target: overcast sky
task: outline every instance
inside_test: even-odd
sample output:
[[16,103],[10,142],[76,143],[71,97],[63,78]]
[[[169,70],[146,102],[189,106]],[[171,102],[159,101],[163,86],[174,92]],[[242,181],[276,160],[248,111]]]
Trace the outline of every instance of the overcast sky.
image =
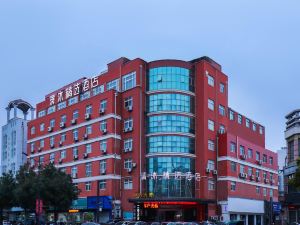
[[275,151],[285,145],[284,137],[285,121],[284,116],[293,109],[300,108],[299,93],[300,78],[299,74],[300,32],[300,1],[254,0],[249,1],[233,0],[222,1],[182,0],[87,0],[77,1],[53,0],[49,1],[37,0],[0,0],[0,125],[6,124],[6,113],[5,108],[10,100],[21,98],[28,101],[34,105],[43,100],[45,95],[83,76],[93,76],[106,68],[106,64],[122,56],[132,59],[139,57],[148,61],[167,58],[189,60],[206,55],[218,62],[229,77],[229,103],[231,107],[252,119],[266,126],[266,147]]

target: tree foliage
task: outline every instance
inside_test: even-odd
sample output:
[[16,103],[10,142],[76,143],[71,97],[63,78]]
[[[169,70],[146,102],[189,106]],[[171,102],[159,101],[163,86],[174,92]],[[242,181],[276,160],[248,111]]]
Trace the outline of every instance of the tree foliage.
[[4,173],[0,178],[0,210],[5,209],[13,207],[15,205],[14,190],[16,186],[16,183],[13,175],[11,171],[8,173]]
[[298,190],[300,190],[300,159],[298,159],[297,162],[297,169],[295,174],[293,178],[289,180],[289,185],[290,185],[297,189]]

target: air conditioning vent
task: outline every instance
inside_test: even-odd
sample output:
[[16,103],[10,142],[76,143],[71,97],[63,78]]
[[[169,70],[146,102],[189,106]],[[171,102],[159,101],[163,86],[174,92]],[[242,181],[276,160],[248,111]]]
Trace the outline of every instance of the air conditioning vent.
[[72,125],[74,125],[78,122],[77,121],[76,119],[72,119],[71,122]]
[[87,113],[85,115],[85,120],[90,120],[91,118],[91,114]]
[[64,122],[60,122],[60,128],[65,128],[65,123]]

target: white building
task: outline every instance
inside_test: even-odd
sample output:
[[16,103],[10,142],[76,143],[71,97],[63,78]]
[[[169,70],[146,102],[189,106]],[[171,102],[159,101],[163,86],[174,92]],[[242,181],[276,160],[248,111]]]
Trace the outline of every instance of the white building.
[[[34,119],[34,108],[28,103],[20,99],[18,99],[9,103],[6,109],[7,111],[7,124],[2,127],[2,140],[1,157],[0,174],[2,174],[11,171],[15,174],[19,167],[25,163],[27,158],[26,155],[27,130],[27,116],[30,111],[31,115],[31,119]],[[13,116],[11,119],[11,112],[13,108]]]

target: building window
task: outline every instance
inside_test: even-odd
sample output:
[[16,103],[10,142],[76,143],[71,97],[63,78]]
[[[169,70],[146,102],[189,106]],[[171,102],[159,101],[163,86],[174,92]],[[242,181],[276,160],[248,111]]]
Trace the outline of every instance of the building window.
[[86,177],[88,177],[92,176],[92,163],[86,163]]
[[256,186],[256,193],[259,194],[260,194],[260,187],[258,186]]
[[242,124],[242,116],[238,114],[238,123],[241,124]]
[[50,127],[53,128],[55,127],[55,119],[51,119],[50,122]]
[[214,131],[214,121],[210,120],[208,120],[208,129],[212,131]]
[[210,99],[208,99],[208,109],[209,109],[213,111],[214,111],[214,101]]
[[74,110],[73,113],[73,119],[78,119],[79,117],[79,111],[78,110]]
[[35,142],[32,142],[31,145],[31,151],[32,153],[35,149]]
[[269,157],[269,161],[270,165],[273,165],[273,157]]
[[256,169],[256,177],[260,177],[260,170]]
[[76,97],[73,97],[69,99],[68,100],[68,105],[70,106],[74,104],[78,103],[78,96],[74,96]]
[[86,147],[86,153],[92,153],[92,145],[91,144],[87,144]]
[[212,160],[208,160],[207,168],[210,170],[215,170],[215,162]]
[[214,151],[215,150],[215,146],[214,141],[210,140],[208,140],[208,149],[212,151]]
[[100,131],[102,132],[106,132],[107,130],[107,124],[106,120],[104,120],[100,122]]
[[245,173],[245,166],[244,165],[240,165],[240,173]]
[[45,127],[45,125],[46,124],[42,123],[40,125],[40,131],[44,131]]
[[100,140],[100,151],[102,152],[106,152],[107,150],[107,141],[106,140],[102,140],[101,142]]
[[225,132],[225,126],[224,125],[220,125],[219,129],[219,133],[222,134],[226,133]]
[[57,108],[58,110],[62,110],[62,109],[66,108],[66,101],[60,103],[58,103]]
[[124,181],[124,189],[126,190],[133,189],[133,185],[132,178],[125,178]]
[[258,152],[256,152],[256,160],[259,161],[260,159],[260,153]]
[[274,190],[270,189],[270,197],[273,197],[273,191]]
[[263,162],[266,163],[267,163],[267,155],[263,154]]
[[67,119],[66,115],[62,115],[60,119],[61,124],[62,123],[66,123]]
[[232,172],[236,172],[237,168],[237,164],[235,162],[231,161],[230,164],[231,170]]
[[55,109],[55,104],[54,106],[50,106],[47,111],[47,113],[48,115],[52,113],[54,113],[56,108]]
[[44,146],[44,142],[45,142],[43,138],[41,141],[40,139],[40,147],[43,148]]
[[208,182],[208,190],[211,191],[215,190],[215,181],[211,179],[209,179]]
[[107,88],[105,89],[109,90],[113,89],[119,91],[119,79],[116,79],[107,83]]
[[92,125],[88,125],[87,127],[86,125],[86,129],[85,133],[89,135],[92,134]]
[[107,108],[107,100],[101,100],[100,103],[100,110],[101,110],[105,111]]
[[100,173],[102,174],[106,173],[106,160],[100,160],[99,166],[100,168]]
[[74,140],[78,140],[78,129],[74,129],[76,130],[73,130],[73,138]]
[[62,143],[66,141],[66,133],[62,133],[61,136],[61,141]]
[[65,159],[66,157],[66,150],[61,150],[60,155],[60,159]]
[[223,93],[225,92],[225,85],[222,83],[220,83],[220,92]]
[[78,172],[77,167],[78,166],[72,166],[71,173],[71,177],[76,178],[77,176],[77,170]]
[[248,167],[248,174],[249,176],[253,175],[253,168],[252,167]]
[[253,150],[249,148],[248,149],[248,158],[251,158],[249,159],[253,158]]
[[75,147],[72,149],[73,157],[77,157],[78,155],[78,147]]
[[40,156],[39,159],[39,163],[41,166],[44,162],[44,156]]
[[80,101],[86,100],[86,99],[90,98],[90,91],[87,91],[83,93],[80,95]]
[[129,131],[133,129],[133,119],[131,118],[124,120],[124,131]]
[[99,85],[101,86],[98,86],[92,89],[93,96],[97,95],[104,92],[104,85]]
[[231,188],[230,186],[231,191],[235,191],[236,189],[236,182],[233,182],[232,180],[231,184]]
[[250,126],[250,120],[248,119],[246,119],[246,127],[249,128]]
[[91,191],[91,182],[86,182],[85,185],[85,190],[87,191]]
[[232,142],[230,144],[230,152],[235,153],[236,151],[236,143]]
[[125,139],[124,142],[124,152],[128,152],[132,151],[133,147],[133,139],[131,138],[127,138],[129,139]]
[[241,145],[240,146],[240,155],[245,155],[245,147]]
[[132,109],[133,105],[133,99],[130,95],[130,97],[125,98],[124,103],[125,109],[130,110],[128,109]]
[[211,75],[207,74],[208,81],[208,85],[212,86],[213,88],[214,86],[214,79]]
[[88,105],[87,107],[86,105],[86,114],[92,114],[92,105]]
[[263,178],[264,180],[267,179],[267,173],[265,172],[263,172]]
[[39,111],[38,114],[38,118],[42,117],[46,115],[46,110],[41,110],[43,111]]
[[55,137],[53,136],[51,136],[49,140],[50,142],[50,146],[54,146],[55,142]]
[[267,195],[267,189],[265,188],[263,188],[263,196],[266,197]]
[[234,119],[234,113],[231,109],[229,112],[229,119],[233,121]]
[[31,127],[31,135],[35,134],[35,127],[33,127],[35,126]]
[[253,131],[256,131],[256,124],[254,123],[252,123],[252,127]]
[[100,180],[99,183],[99,189],[104,190],[106,189],[106,180]]
[[126,170],[132,169],[132,159],[125,159],[124,164],[124,169],[128,169]]
[[223,116],[225,116],[225,107],[221,105],[219,105],[219,114]]
[[263,127],[261,126],[259,126],[259,133],[262,134],[263,134]]
[[133,72],[129,74],[122,77],[122,90],[125,91],[132,88],[136,86],[136,72]]
[[50,162],[53,163],[55,159],[55,153],[51,153],[50,156]]

